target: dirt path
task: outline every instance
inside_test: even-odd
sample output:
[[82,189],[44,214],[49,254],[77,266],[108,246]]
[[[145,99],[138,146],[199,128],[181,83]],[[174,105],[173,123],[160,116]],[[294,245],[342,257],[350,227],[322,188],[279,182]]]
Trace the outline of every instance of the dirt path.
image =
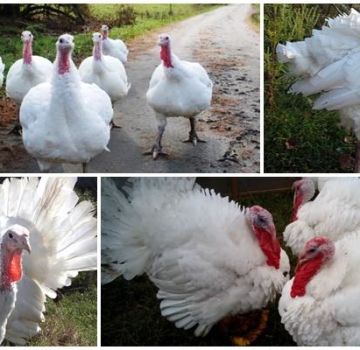
[[[113,129],[109,146],[111,152],[105,152],[95,158],[89,163],[88,172],[138,173],[143,172],[259,172],[259,109],[260,104],[259,85],[259,35],[250,24],[251,4],[225,6],[167,27],[153,34],[144,36],[130,43],[130,54],[126,69],[132,86],[128,96],[115,105],[115,122],[123,127],[119,129]],[[200,137],[208,141],[195,147],[181,141],[187,138],[189,130],[189,121],[184,118],[169,118],[163,141],[164,150],[169,154],[169,158],[153,161],[151,157],[142,155],[153,145],[156,132],[156,123],[153,112],[146,102],[145,95],[152,72],[159,63],[159,48],[155,45],[159,32],[168,32],[172,38],[174,51],[181,59],[200,62],[206,69],[214,83],[213,103],[211,109],[199,115],[197,127]],[[38,171],[34,161],[28,162],[22,170],[17,167],[16,171]],[[80,171],[80,167],[67,165],[64,171]]]

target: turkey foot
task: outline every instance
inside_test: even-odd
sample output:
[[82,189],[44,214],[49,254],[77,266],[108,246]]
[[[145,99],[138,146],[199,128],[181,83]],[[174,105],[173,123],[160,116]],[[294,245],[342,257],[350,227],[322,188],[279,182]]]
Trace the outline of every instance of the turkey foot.
[[358,141],[356,146],[356,150],[355,167],[355,171],[356,173],[360,173],[360,141]]
[[192,146],[196,146],[198,142],[202,143],[206,143],[206,141],[199,138],[196,132],[195,127],[196,123],[195,118],[189,118],[190,122],[191,129],[189,133],[189,139],[182,141],[185,143],[191,142],[194,145]]
[[151,150],[143,153],[143,155],[152,155],[153,159],[156,160],[159,156],[162,157],[168,157],[168,154],[162,151],[162,146],[157,144],[154,144]]
[[219,323],[220,331],[226,335],[230,338],[233,345],[240,346],[244,346],[252,344],[258,337],[266,327],[268,321],[269,315],[269,310],[263,310],[259,311],[255,311],[244,315],[231,316],[224,319]]
[[21,136],[22,134],[22,128],[20,124],[21,123],[16,122],[16,124],[9,130],[8,134],[12,134]]
[[113,122],[112,120],[110,124],[112,129],[115,128],[123,128],[119,125],[115,124],[114,120]]

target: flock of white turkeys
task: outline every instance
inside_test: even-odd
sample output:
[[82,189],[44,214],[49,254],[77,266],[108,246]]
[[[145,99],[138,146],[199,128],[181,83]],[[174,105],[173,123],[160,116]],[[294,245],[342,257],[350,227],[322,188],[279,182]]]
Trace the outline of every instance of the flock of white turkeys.
[[[103,25],[100,33],[94,33],[92,38],[94,43],[93,55],[85,59],[77,69],[72,60],[72,52],[75,46],[73,36],[66,34],[61,35],[56,42],[57,55],[54,64],[42,57],[33,55],[32,50],[33,35],[27,30],[20,35],[23,42],[23,56],[10,67],[6,79],[6,95],[15,101],[19,109],[19,117],[22,130],[23,143],[26,149],[37,161],[41,171],[48,171],[57,163],[82,163],[84,173],[86,165],[94,156],[106,150],[110,139],[110,132],[114,110],[112,104],[128,94],[130,87],[124,65],[127,61],[128,49],[120,39],[110,39],[108,26]],[[154,159],[163,154],[161,141],[166,124],[167,117],[189,117],[191,128],[189,139],[195,146],[199,140],[195,130],[195,116],[210,106],[212,94],[212,83],[203,67],[197,63],[182,61],[173,54],[170,48],[170,37],[162,34],[158,43],[161,47],[160,57],[163,62],[154,70],[146,97],[149,104],[155,111],[158,124],[158,134],[154,145],[150,152]],[[0,57],[0,87],[3,82],[4,65]]]
[[5,340],[18,345],[25,345],[27,340],[40,332],[40,326],[45,320],[45,304],[47,297],[54,299],[57,295],[57,290],[63,287],[71,285],[71,280],[81,271],[97,270],[97,221],[94,215],[94,205],[88,201],[80,201],[74,189],[77,179],[68,177],[64,178],[44,177],[40,179],[36,178],[6,179],[0,186],[0,321],[0,344]]
[[[192,179],[170,178],[138,178],[130,180],[121,190],[109,179],[103,180],[102,193],[102,245],[103,283],[108,283],[120,275],[129,280],[145,272],[157,288],[161,314],[180,328],[188,329],[193,328],[197,336],[206,335],[214,325],[225,317],[261,309],[280,294],[278,310],[285,328],[299,345],[360,345],[360,253],[360,178],[342,178],[319,181],[307,178],[295,183],[293,222],[286,227],[283,238],[294,254],[298,255],[298,263],[293,276],[289,281],[290,264],[286,253],[281,249],[272,217],[268,211],[258,206],[244,208],[211,190],[203,189]],[[317,184],[320,191],[313,200]]]

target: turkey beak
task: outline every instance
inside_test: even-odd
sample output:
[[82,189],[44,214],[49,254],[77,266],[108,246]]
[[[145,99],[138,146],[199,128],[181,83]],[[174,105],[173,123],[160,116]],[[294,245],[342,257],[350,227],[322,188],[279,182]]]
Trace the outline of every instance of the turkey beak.
[[31,247],[29,241],[28,236],[24,236],[22,241],[22,245],[23,249],[27,251],[30,255],[31,253]]

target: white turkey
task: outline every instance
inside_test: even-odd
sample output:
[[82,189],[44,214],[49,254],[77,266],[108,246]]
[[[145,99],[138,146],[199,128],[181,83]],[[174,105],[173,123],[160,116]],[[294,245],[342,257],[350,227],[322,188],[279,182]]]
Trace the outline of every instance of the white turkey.
[[91,84],[94,83],[106,92],[110,96],[112,103],[116,102],[128,94],[130,84],[128,83],[125,69],[121,61],[111,56],[103,55],[102,50],[102,35],[99,33],[93,33],[93,39],[94,45],[93,52],[93,56],[87,58],[79,65],[79,73],[83,82]]
[[294,278],[285,285],[279,303],[279,311],[282,323],[298,345],[315,346],[342,346],[347,345],[358,346],[360,342],[360,271],[359,267],[360,261],[359,247],[360,243],[360,230],[356,233],[336,242],[331,241],[328,237],[316,236],[307,242],[300,255]]
[[159,44],[161,48],[160,55],[162,62],[154,71],[152,75],[146,97],[149,104],[155,112],[158,125],[158,132],[156,141],[150,153],[152,154],[154,159],[159,155],[167,155],[162,150],[162,138],[167,122],[167,117],[182,117],[189,118],[191,128],[187,142],[192,142],[194,146],[199,142],[205,142],[197,136],[195,125],[196,123],[196,116],[201,112],[210,107],[212,95],[212,90],[213,84],[206,71],[200,64],[181,60],[176,55],[172,53],[170,36],[166,34],[162,34],[159,38]]
[[[280,248],[271,214],[261,207],[242,208],[234,202],[217,194],[213,190],[203,189],[195,184],[193,179],[185,178],[138,178],[131,180],[120,191],[110,179],[103,180],[102,189],[102,243],[103,283],[107,283],[121,275],[128,280],[145,273],[157,287],[161,313],[178,328],[193,329],[196,336],[205,336],[216,323],[229,316],[260,310],[273,300],[288,279],[289,261],[285,252]],[[238,344],[245,340],[235,336],[233,342]]]
[[57,53],[51,80],[38,85],[30,90],[24,99],[20,111],[20,121],[23,128],[23,140],[26,150],[37,159],[41,171],[48,171],[55,163],[83,163],[83,172],[87,163],[95,156],[106,149],[110,138],[110,125],[113,113],[110,97],[95,84],[89,84],[82,82],[79,73],[72,60],[71,56],[74,45],[72,35],[66,34],[60,36],[56,43]]
[[[25,345],[27,340],[41,331],[40,326],[44,319],[46,297],[55,298],[57,294],[57,290],[71,284],[71,280],[81,271],[95,270],[97,265],[97,240],[96,236],[97,222],[94,216],[94,208],[90,201],[83,201],[79,203],[79,199],[74,190],[76,178],[38,178],[6,179],[0,187],[0,230],[1,252],[0,269],[1,273],[0,284],[0,344],[3,339],[19,345]],[[22,249],[30,252],[31,246],[31,254],[21,253]]]
[[294,183],[294,201],[293,222],[286,227],[283,236],[286,243],[292,250],[294,254],[298,255],[307,241],[317,235],[327,236],[335,241],[360,229],[360,179],[356,178],[334,178],[325,182],[318,195],[311,202],[310,199],[315,195],[315,187],[312,178],[305,178]]
[[101,30],[102,37],[103,43],[103,48],[104,54],[110,56],[114,57],[118,59],[123,63],[127,63],[128,50],[124,42],[120,39],[111,39],[109,36],[109,27],[106,25],[102,25]]
[[31,88],[49,79],[51,76],[53,69],[53,64],[46,58],[39,56],[34,56],[32,53],[32,47],[33,37],[32,33],[28,31],[24,31],[21,35],[21,39],[23,43],[23,58],[16,61],[9,69],[6,79],[6,90],[7,96],[15,101],[18,106],[20,106],[25,96]]
[[360,57],[359,45],[360,41],[360,14],[352,8],[350,15],[342,15],[328,21],[327,26],[323,26],[321,30],[314,30],[311,37],[299,42],[289,43],[285,45],[279,44],[277,47],[278,61],[289,64],[292,73],[304,78],[292,85],[289,92],[302,94],[306,96],[322,93],[314,102],[313,109],[339,110],[341,122],[345,127],[352,129],[358,141],[356,149],[355,172],[360,172],[360,104],[358,100],[359,86],[358,82],[360,78],[358,64]]
[[0,59],[0,87],[2,87],[4,76],[5,64],[3,62],[1,56]]

